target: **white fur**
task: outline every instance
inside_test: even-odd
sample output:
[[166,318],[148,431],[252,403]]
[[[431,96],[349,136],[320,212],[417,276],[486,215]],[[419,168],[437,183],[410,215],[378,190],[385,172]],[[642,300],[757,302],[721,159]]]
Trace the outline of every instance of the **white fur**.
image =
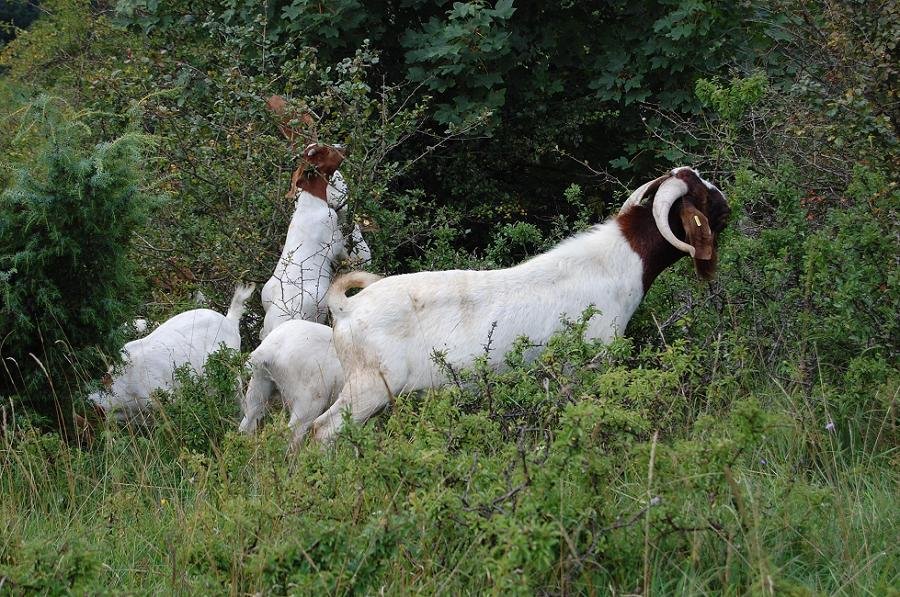
[[237,286],[228,313],[224,315],[208,309],[195,309],[176,315],[162,324],[146,337],[127,343],[122,350],[124,364],[120,373],[114,377],[110,386],[90,395],[89,399],[109,414],[113,414],[124,421],[138,414],[151,405],[150,396],[155,389],[171,389],[175,387],[174,370],[188,363],[197,371],[202,371],[208,357],[222,345],[239,351],[241,342],[239,331],[239,323],[244,310],[244,304],[252,293],[254,286]]
[[324,201],[301,189],[297,196],[295,210],[290,223],[282,254],[272,276],[262,289],[261,298],[265,314],[264,324],[259,336],[262,340],[280,324],[295,319],[302,319],[321,323],[325,321],[327,314],[324,298],[333,276],[335,262],[346,255],[344,242],[335,210]]
[[[327,196],[329,205],[337,212],[341,226],[345,229],[349,215],[349,211],[346,206],[349,190],[345,180],[340,171],[335,171],[327,187]],[[345,237],[345,244],[348,249],[348,261],[352,267],[360,267],[371,261],[371,251],[363,237],[358,223],[354,222],[352,231],[348,238]]]
[[328,326],[301,320],[294,320],[281,325],[270,334],[251,355],[248,362],[252,370],[252,376],[241,402],[243,417],[239,428],[242,432],[253,433],[271,401],[276,400],[278,395],[291,413],[289,424],[293,430],[293,444],[297,445],[317,417],[323,413],[333,402],[344,381],[343,373],[332,342],[332,330]]
[[589,322],[586,337],[608,340],[624,329],[643,296],[643,263],[623,235],[615,219],[565,241],[552,250],[515,267],[491,271],[460,270],[399,275],[378,280],[348,300],[344,295],[346,288],[338,281],[328,300],[334,317],[334,343],[347,380],[336,402],[314,424],[317,439],[329,439],[342,424],[341,411],[348,408],[354,421],[363,422],[387,404],[391,394],[439,386],[447,380],[431,356],[439,350],[453,368],[472,366],[474,357],[483,354],[490,335],[490,362],[498,367],[518,336],[528,336],[533,342],[542,343],[561,328],[560,317],[577,318],[591,303],[601,311]]
[[266,315],[259,339],[264,340],[275,328],[288,321],[299,319],[321,323],[327,319],[327,309],[324,302],[325,293],[330,285],[337,262],[346,258],[355,268],[371,260],[371,253],[356,223],[348,239],[343,236],[340,224],[347,218],[346,199],[348,191],[345,180],[339,172],[335,172],[327,187],[326,202],[302,190],[298,192],[295,208],[281,256],[272,276],[263,288],[260,298]]

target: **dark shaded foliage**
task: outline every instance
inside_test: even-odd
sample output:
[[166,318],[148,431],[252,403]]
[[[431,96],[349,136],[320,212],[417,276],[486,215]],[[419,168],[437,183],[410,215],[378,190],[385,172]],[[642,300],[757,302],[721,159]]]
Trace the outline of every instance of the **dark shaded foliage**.
[[26,28],[40,15],[39,0],[4,0],[0,5],[0,49],[17,35],[17,30]]

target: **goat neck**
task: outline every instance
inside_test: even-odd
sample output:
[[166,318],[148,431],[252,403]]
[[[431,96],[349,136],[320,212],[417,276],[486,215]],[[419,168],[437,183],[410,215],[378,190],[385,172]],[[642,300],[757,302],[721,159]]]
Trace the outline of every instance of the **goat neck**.
[[314,168],[309,168],[300,174],[296,181],[296,188],[298,193],[305,192],[321,200],[327,204],[328,202],[328,177],[318,171]]
[[[686,255],[663,238],[658,229],[651,209],[641,205],[636,205],[617,217],[615,221],[632,250],[639,256],[643,264],[643,272],[642,281],[645,294],[660,273]],[[681,221],[672,212],[669,216],[669,223],[674,234],[681,238],[685,237]]]

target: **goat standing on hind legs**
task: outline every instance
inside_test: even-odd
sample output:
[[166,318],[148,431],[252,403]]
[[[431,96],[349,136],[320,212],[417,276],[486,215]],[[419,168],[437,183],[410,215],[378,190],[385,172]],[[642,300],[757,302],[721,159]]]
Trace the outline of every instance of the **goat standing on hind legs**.
[[[448,380],[431,356],[438,350],[452,368],[468,368],[483,351],[484,340],[490,335],[493,349],[488,360],[498,368],[518,337],[526,336],[540,345],[561,329],[561,317],[576,317],[592,304],[600,311],[589,322],[585,337],[607,341],[623,331],[655,277],[686,254],[692,256],[698,276],[707,280],[715,273],[717,235],[724,229],[730,210],[722,193],[691,168],[678,168],[636,190],[623,205],[617,216],[565,241],[553,249],[512,268],[488,271],[460,270],[416,273],[382,278],[358,271],[336,279],[326,297],[334,319],[333,335],[336,351],[344,370],[345,383],[336,402],[312,425],[317,439],[328,440],[341,428],[343,411],[348,409],[353,420],[362,423],[389,403],[392,394],[440,386]],[[363,289],[350,299],[345,293],[352,288]],[[526,356],[535,358],[538,349],[532,349]],[[641,204],[645,199],[652,202],[651,209]]]
[[[296,201],[283,250],[272,276],[262,289],[261,298],[266,317],[259,337],[263,339],[279,325],[287,321],[298,319],[324,323],[327,315],[324,299],[338,261],[346,258],[358,265],[369,259],[370,253],[357,226],[351,235],[352,251],[348,255],[347,242],[341,230],[339,211],[346,201],[347,187],[338,169],[344,158],[344,148],[316,143],[313,131],[306,137],[313,140],[303,148],[297,169],[292,173],[291,186],[285,197]],[[295,141],[304,135],[293,127],[286,113],[286,101],[279,96],[272,96],[266,104],[273,112],[286,119],[278,126],[293,148]],[[313,121],[309,114],[303,113],[301,120],[312,129]]]

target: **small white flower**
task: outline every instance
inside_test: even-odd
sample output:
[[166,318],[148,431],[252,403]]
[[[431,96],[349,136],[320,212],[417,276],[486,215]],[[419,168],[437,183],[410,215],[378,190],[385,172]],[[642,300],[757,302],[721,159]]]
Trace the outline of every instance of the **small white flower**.
[[835,426],[833,422],[834,421],[830,421],[826,424],[825,429],[825,430],[830,432],[834,430]]

